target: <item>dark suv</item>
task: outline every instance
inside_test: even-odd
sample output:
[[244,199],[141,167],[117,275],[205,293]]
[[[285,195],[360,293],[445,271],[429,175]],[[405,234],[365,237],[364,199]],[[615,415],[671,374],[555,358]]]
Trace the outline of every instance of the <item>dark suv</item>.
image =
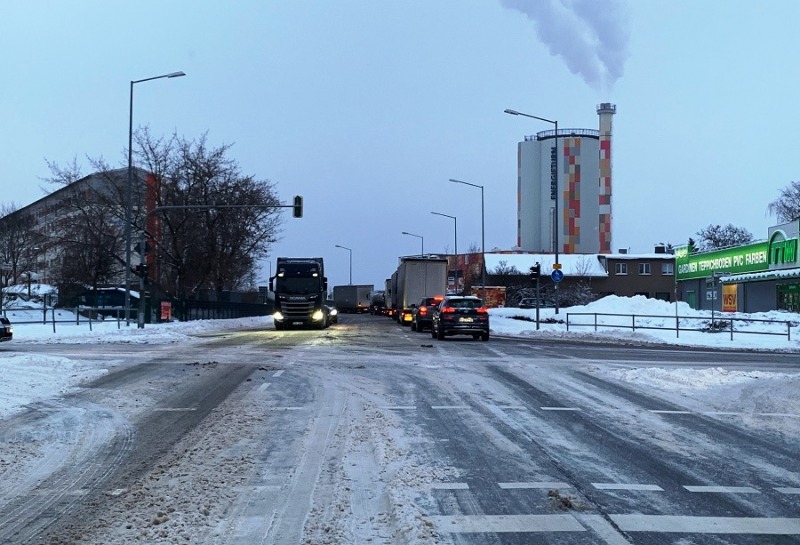
[[425,328],[430,328],[432,324],[432,317],[436,307],[443,301],[443,296],[436,296],[423,298],[417,306],[413,308],[412,314],[411,331],[423,332]]
[[473,296],[448,296],[442,301],[433,314],[431,333],[432,337],[443,340],[445,336],[456,335],[472,335],[475,340],[479,338],[488,342],[490,335],[488,308],[484,307],[483,302],[480,298]]

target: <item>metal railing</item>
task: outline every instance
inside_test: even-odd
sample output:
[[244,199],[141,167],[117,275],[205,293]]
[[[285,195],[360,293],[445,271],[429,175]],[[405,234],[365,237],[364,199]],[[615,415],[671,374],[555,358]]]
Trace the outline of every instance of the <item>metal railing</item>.
[[[78,307],[74,309],[60,309],[50,308],[39,311],[26,309],[4,309],[2,314],[11,320],[12,326],[37,325],[51,325],[55,334],[57,324],[82,325],[87,325],[91,332],[93,324],[117,322],[117,329],[121,328],[126,319],[124,309]],[[37,313],[41,313],[42,318],[21,320],[13,316],[16,312]],[[56,317],[63,311],[69,312],[69,318]]]
[[[784,336],[790,341],[793,322],[789,320],[773,320],[716,316],[716,318],[699,316],[694,317],[682,316],[633,314],[593,313],[567,313],[566,322],[567,331],[572,327],[593,327],[595,332],[600,328],[629,329],[633,331],[642,330],[674,330],[678,338],[681,331],[709,332],[713,333],[730,332],[730,340],[734,340],[734,334],[750,334]],[[755,330],[748,330],[735,327],[735,324],[769,324],[773,329]],[[664,323],[673,323],[675,326],[657,325],[649,322],[654,319],[664,320]],[[582,322],[574,321],[572,317],[587,317],[593,317],[592,322]],[[612,323],[607,320],[598,321],[598,317],[608,317]],[[785,332],[775,330],[785,325]]]

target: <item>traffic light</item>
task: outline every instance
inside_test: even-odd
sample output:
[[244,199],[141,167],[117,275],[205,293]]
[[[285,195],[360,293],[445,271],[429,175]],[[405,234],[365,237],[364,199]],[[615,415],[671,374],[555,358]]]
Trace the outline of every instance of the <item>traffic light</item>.
[[538,261],[535,265],[530,267],[531,280],[535,281],[540,277],[541,273],[541,267]]
[[303,197],[298,195],[294,197],[293,210],[293,217],[298,218],[302,218],[303,214]]

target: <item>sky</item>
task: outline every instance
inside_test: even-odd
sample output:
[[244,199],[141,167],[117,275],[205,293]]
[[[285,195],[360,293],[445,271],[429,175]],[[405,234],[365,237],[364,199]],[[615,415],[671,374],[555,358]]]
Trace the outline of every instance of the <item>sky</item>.
[[[78,325],[73,312],[57,308],[55,332],[52,324],[31,323],[41,319],[41,309],[27,310],[25,302],[19,302],[16,309],[6,309],[6,314],[14,326],[14,338],[0,344],[0,419],[22,410],[29,404],[66,394],[86,383],[109,372],[108,361],[75,357],[78,353],[66,346],[116,344],[131,346],[160,345],[182,345],[204,342],[196,335],[261,327],[273,333],[272,317],[268,317],[147,324],[143,329],[114,320],[89,324],[84,320]],[[733,339],[726,333],[711,333],[682,330],[678,336],[673,329],[676,310],[681,317],[710,318],[710,312],[693,310],[684,303],[670,303],[641,296],[629,297],[608,296],[585,306],[560,309],[560,318],[565,320],[567,312],[626,315],[637,314],[641,325],[666,328],[632,332],[629,328],[600,327],[595,333],[592,327],[571,327],[568,331],[564,324],[545,323],[546,319],[554,316],[554,309],[540,309],[540,329],[536,329],[535,310],[508,308],[490,309],[491,336],[532,339],[565,338],[585,341],[646,344],[652,343],[715,349],[740,349],[770,352],[800,352],[800,315],[781,311],[735,316],[757,320],[773,320],[772,325],[756,322],[740,326],[752,333],[735,333]],[[617,379],[650,387],[680,396],[684,404],[693,393],[712,406],[715,399],[722,405],[729,398],[737,400],[740,390],[757,388],[768,393],[773,407],[780,407],[780,412],[800,415],[800,400],[796,395],[800,374],[765,371],[727,369],[723,367],[687,366],[652,367],[639,365],[634,361],[628,365],[605,363],[602,372],[612,374]],[[15,350],[16,345],[63,344],[72,357]],[[787,319],[792,322],[791,339],[785,335]],[[593,318],[571,317],[573,325],[578,319],[592,324]],[[776,332],[782,335],[753,334],[755,330]],[[411,336],[429,335],[408,331]],[[601,321],[620,318],[600,317]],[[339,323],[346,324],[346,315]]]
[[[407,0],[403,2],[243,0],[235,3],[142,0],[135,2],[11,0],[0,5],[0,150],[1,205],[26,206],[49,191],[47,160],[65,165],[75,158],[89,174],[88,155],[125,167],[129,117],[130,82],[182,70],[186,77],[145,82],[134,85],[134,127],[148,126],[154,135],[206,136],[211,145],[233,144],[229,154],[246,174],[272,181],[285,204],[296,194],[304,196],[304,218],[294,220],[287,210],[280,238],[256,278],[263,286],[277,256],[324,256],[330,286],[349,283],[351,256],[353,283],[381,286],[396,268],[399,255],[453,251],[456,225],[459,252],[481,243],[481,191],[447,181],[452,178],[484,186],[486,250],[512,248],[516,242],[516,142],[552,125],[502,113],[507,108],[558,121],[560,128],[598,128],[597,104],[610,101],[618,107],[613,123],[613,248],[647,254],[658,243],[683,244],[708,224],[735,224],[761,239],[777,221],[766,209],[797,176],[793,135],[800,119],[795,102],[798,3],[792,0],[673,0],[535,0]],[[431,211],[457,217],[456,223]]]

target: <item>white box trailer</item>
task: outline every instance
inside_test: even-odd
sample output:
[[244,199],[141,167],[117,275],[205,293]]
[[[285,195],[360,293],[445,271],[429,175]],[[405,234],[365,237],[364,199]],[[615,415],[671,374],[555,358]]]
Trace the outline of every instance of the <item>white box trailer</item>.
[[417,305],[424,297],[445,296],[447,288],[448,262],[446,258],[435,256],[425,257],[401,257],[396,274],[396,285],[393,303],[398,314],[397,320],[402,324],[411,324],[411,305]]
[[374,289],[374,285],[342,285],[333,287],[333,299],[338,312],[351,313],[369,312],[371,304],[371,293]]

